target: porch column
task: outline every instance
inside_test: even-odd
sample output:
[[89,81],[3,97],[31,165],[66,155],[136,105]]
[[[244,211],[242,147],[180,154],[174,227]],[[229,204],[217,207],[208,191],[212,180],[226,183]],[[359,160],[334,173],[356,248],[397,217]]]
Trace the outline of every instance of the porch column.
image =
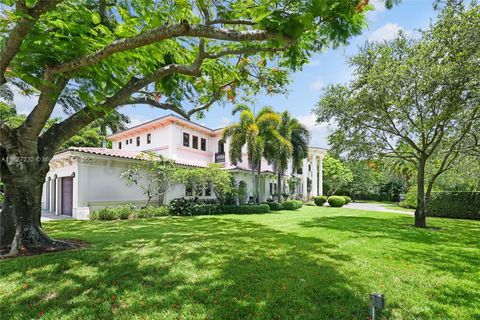
[[45,183],[45,191],[44,189],[45,195],[45,211],[49,211],[50,209],[50,176]]
[[56,177],[55,177],[50,180],[50,201],[49,212],[55,212],[55,202],[56,198],[55,195]]
[[269,187],[270,177],[269,175],[265,175],[264,180],[264,191],[263,195],[262,202],[265,202],[270,196],[270,192]]
[[318,194],[318,178],[317,159],[317,155],[314,154],[313,156],[312,163],[312,196],[317,196]]
[[55,186],[56,190],[55,191],[56,196],[55,213],[56,215],[60,215],[62,213],[61,206],[61,178],[58,178],[54,181],[56,181]]
[[307,158],[305,159],[303,159],[302,174],[302,194],[304,199],[307,199],[308,197],[307,183],[308,173],[308,162]]
[[323,156],[320,156],[319,159],[319,193],[317,194],[322,195],[323,195]]

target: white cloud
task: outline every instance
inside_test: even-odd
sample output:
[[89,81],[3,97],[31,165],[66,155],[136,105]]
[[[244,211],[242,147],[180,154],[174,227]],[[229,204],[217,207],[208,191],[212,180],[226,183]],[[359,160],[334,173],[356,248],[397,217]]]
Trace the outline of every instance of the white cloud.
[[368,21],[373,22],[371,21],[376,21],[379,15],[385,11],[387,9],[384,4],[382,0],[371,0],[370,3],[374,8],[374,9],[367,12],[366,15]]
[[304,115],[298,116],[296,117],[299,122],[301,123],[311,131],[317,131],[327,127],[329,123],[323,123],[317,124],[315,115],[311,113],[311,114]]
[[310,146],[328,148],[328,137],[329,129],[330,125],[328,123],[324,123],[316,124],[316,118],[314,114],[310,113],[310,114],[303,115],[295,117],[311,132]]
[[316,80],[315,82],[311,83],[310,88],[311,89],[315,91],[319,91],[323,89],[325,87],[325,83],[321,80]]
[[378,12],[382,12],[386,10],[386,8],[384,2],[381,0],[371,0],[370,4],[373,6],[375,11]]
[[231,121],[231,118],[223,117],[221,119],[221,123],[220,125],[221,127],[229,125]]
[[396,23],[388,23],[372,32],[368,38],[369,41],[376,42],[386,41],[394,39],[396,35],[399,31],[404,31],[408,36],[410,32],[406,30]]

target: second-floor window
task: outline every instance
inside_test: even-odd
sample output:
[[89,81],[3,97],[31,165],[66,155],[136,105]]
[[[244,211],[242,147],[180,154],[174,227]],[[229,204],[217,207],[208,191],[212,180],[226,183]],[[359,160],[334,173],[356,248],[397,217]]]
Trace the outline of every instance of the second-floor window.
[[130,138],[129,141],[130,144],[132,144],[132,138]]
[[136,146],[140,146],[140,137],[137,137],[136,140]]
[[121,149],[122,149],[122,142],[119,142],[118,144],[118,148]]
[[189,147],[189,145],[190,135],[187,133],[183,133],[183,146],[188,147]]
[[151,142],[151,134],[149,134],[151,133],[147,134],[147,144],[150,144]]
[[127,139],[125,142],[126,146],[127,145],[129,144],[129,140]]
[[205,138],[201,138],[201,149],[202,151],[206,151],[206,140]]
[[198,149],[198,137],[194,135],[192,137],[192,146],[194,149]]

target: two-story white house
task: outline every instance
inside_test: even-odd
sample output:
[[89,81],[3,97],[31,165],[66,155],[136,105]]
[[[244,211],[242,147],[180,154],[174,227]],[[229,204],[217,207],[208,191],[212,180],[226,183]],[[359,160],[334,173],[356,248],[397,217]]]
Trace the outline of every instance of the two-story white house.
[[[112,148],[70,148],[55,155],[51,161],[44,188],[42,199],[43,210],[60,215],[69,215],[79,219],[87,219],[90,212],[101,207],[114,206],[131,203],[142,204],[146,198],[142,191],[136,187],[127,185],[127,181],[119,176],[129,167],[139,161],[136,156],[145,151],[152,151],[175,161],[179,166],[192,167],[204,167],[211,163],[219,163],[232,174],[238,187],[246,191],[247,196],[253,194],[252,181],[245,152],[245,160],[235,166],[230,162],[228,144],[221,140],[223,129],[212,129],[174,115],[168,115],[125,130],[107,137],[112,141]],[[325,149],[311,147],[301,169],[294,173],[289,169],[284,182],[293,175],[298,181],[294,194],[305,199],[322,193],[322,160],[326,152]],[[277,180],[273,167],[263,160],[261,179],[261,201],[265,201],[277,192]],[[191,195],[185,185],[178,185],[170,189],[164,199],[166,203],[176,198]],[[214,197],[213,193],[206,191],[202,196],[206,198]]]

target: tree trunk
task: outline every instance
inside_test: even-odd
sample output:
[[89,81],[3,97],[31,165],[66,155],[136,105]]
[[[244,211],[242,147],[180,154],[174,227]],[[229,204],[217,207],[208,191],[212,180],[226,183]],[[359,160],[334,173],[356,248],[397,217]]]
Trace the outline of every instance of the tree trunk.
[[418,165],[417,174],[417,207],[415,211],[415,227],[427,228],[426,219],[426,208],[425,185],[425,168],[426,160],[421,158]]
[[13,240],[11,244],[10,251],[11,255],[18,253],[20,251],[60,249],[71,247],[67,243],[56,241],[47,236],[41,227],[40,221],[41,217],[41,206],[42,184],[29,177],[23,177],[20,179],[16,179],[11,182],[4,183],[6,187],[9,191],[6,195],[6,202],[9,203],[9,209],[13,214],[15,227]]
[[261,173],[261,164],[259,164],[257,168],[257,172],[256,191],[257,197],[256,195],[255,202],[256,204],[260,204],[260,191]]
[[11,197],[6,195],[10,192],[5,185],[5,197],[2,208],[0,212],[0,251],[1,253],[4,249],[8,250],[14,238],[15,234],[15,226],[14,219],[11,208]]
[[277,177],[277,186],[278,194],[277,198],[279,203],[283,202],[282,201],[282,196],[281,192],[282,188],[282,170],[278,170]]
[[251,174],[252,172],[252,194],[254,203],[255,203],[256,193],[256,178],[255,167],[256,166],[252,165]]
[[[42,162],[36,157],[28,157],[24,160],[15,154],[10,157],[4,155],[2,164],[0,170],[5,190],[4,210],[2,209],[1,227],[2,231],[2,246],[10,249],[9,255],[14,255],[21,251],[46,251],[56,249],[66,249],[72,247],[71,245],[60,241],[56,241],[47,236],[41,226],[41,200],[43,183],[49,168],[48,161]],[[10,167],[12,167],[15,173],[10,172]]]

